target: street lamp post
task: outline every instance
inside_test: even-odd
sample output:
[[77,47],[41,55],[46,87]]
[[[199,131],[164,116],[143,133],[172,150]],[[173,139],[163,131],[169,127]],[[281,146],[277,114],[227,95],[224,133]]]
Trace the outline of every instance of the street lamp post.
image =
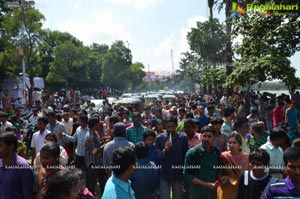
[[22,76],[23,82],[22,80],[23,86],[23,96],[25,100],[26,86],[26,68],[24,50],[24,34],[25,30],[24,17],[24,8],[28,8],[33,6],[36,3],[33,1],[27,1],[21,0],[19,4],[19,2],[5,2],[5,7],[12,10],[20,8],[21,10],[21,45],[19,49],[19,56],[21,56],[22,75]]

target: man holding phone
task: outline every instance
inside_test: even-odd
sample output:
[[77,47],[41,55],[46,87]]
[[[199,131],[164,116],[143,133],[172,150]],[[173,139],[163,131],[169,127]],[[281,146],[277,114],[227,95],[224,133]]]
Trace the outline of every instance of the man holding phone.
[[160,199],[169,199],[171,194],[170,187],[172,187],[172,199],[178,199],[183,197],[183,172],[184,158],[185,154],[188,149],[188,141],[187,136],[183,133],[176,132],[177,122],[177,117],[171,117],[166,120],[166,126],[167,132],[158,135],[156,139],[157,150],[158,150],[157,154],[157,158],[161,166],[160,181],[160,194],[161,192]]

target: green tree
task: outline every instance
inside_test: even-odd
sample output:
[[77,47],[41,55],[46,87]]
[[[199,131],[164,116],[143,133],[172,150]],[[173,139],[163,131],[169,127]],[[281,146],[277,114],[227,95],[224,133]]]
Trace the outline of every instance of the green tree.
[[85,61],[87,58],[87,49],[83,46],[78,47],[68,40],[60,44],[54,49],[54,53],[55,59],[50,65],[50,70],[45,80],[50,83],[56,82],[63,83],[66,88],[70,87],[77,87],[83,80],[87,79],[87,68],[83,66],[85,66]]
[[[41,70],[39,74],[37,75],[44,78],[45,80],[48,73],[49,73],[50,67],[50,63],[54,62],[55,55],[54,54],[54,49],[59,45],[67,41],[69,41],[78,47],[84,45],[79,40],[70,34],[68,33],[57,31],[52,31],[48,29],[46,30],[45,31],[45,37],[43,43],[39,46],[39,50],[40,54],[39,57],[39,61],[41,66]],[[51,83],[54,85],[56,84]]]
[[105,44],[100,45],[95,43],[93,43],[88,49],[88,55],[87,59],[86,66],[88,69],[88,80],[85,85],[85,86],[90,87],[95,87],[95,85],[99,85],[101,84],[101,80],[102,66],[103,56],[108,52],[109,48],[109,46]]
[[[33,79],[36,75],[40,69],[39,61],[38,57],[39,55],[38,46],[43,42],[44,36],[44,31],[42,28],[42,22],[46,19],[41,13],[36,10],[32,8],[24,8],[23,19],[24,23],[23,30],[24,34],[21,34],[21,30],[20,28],[22,23],[21,18],[22,13],[20,9],[9,12],[3,16],[3,20],[1,23],[1,27],[3,28],[2,37],[7,41],[6,49],[4,50],[2,58],[7,59],[12,58],[16,56],[8,55],[14,48],[16,53],[18,48],[19,47],[23,47],[18,50],[22,58],[23,55],[25,59],[26,71],[29,77],[30,84],[28,97],[29,99],[29,104],[31,107],[32,101],[32,92],[34,87],[34,83]],[[11,66],[7,67],[17,69],[18,67],[14,66],[15,62],[7,60],[3,63],[11,63]]]
[[201,22],[197,22],[197,27],[192,29],[187,36],[188,42],[191,50],[196,53],[201,57],[208,67],[215,67],[224,63],[224,57],[225,39],[225,35],[223,26],[219,23],[218,19],[210,19],[209,21]]
[[115,41],[111,46],[108,52],[103,56],[102,65],[101,81],[107,86],[114,90],[122,90],[127,88],[129,84],[128,76],[128,72],[131,64],[132,64],[132,57],[130,49],[129,49],[125,46],[123,41]]
[[128,78],[130,81],[131,87],[135,88],[135,89],[140,87],[143,82],[143,77],[145,77],[145,72],[143,71],[144,67],[144,66],[141,62],[137,62],[130,65],[128,72]]
[[249,86],[260,81],[264,82],[265,80],[280,79],[285,83],[292,93],[300,81],[295,76],[295,69],[292,67],[289,59],[295,52],[300,50],[300,37],[299,39],[300,32],[299,28],[300,22],[297,18],[284,16],[284,17],[271,16],[265,17],[260,13],[256,12],[252,12],[240,17],[236,19],[233,29],[235,36],[242,35],[242,43],[236,47],[235,51],[240,58],[237,58],[234,72],[228,76],[227,85],[231,87],[238,84],[244,86]]

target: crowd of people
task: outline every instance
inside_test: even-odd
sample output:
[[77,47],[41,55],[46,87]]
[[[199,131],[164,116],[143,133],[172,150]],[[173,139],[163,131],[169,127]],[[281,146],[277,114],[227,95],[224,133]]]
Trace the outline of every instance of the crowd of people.
[[[219,199],[300,198],[300,159],[299,116],[300,96],[298,92],[291,97],[286,95],[278,96],[266,93],[247,93],[239,92],[229,96],[224,95],[219,97],[211,95],[201,96],[195,93],[177,95],[172,101],[156,102],[145,104],[141,112],[133,105],[124,106],[110,105],[106,99],[104,103],[104,116],[91,108],[84,109],[77,103],[64,105],[58,113],[54,107],[44,104],[32,108],[30,116],[12,106],[9,111],[5,106],[0,113],[0,199],[33,198],[56,199],[79,198],[126,199]],[[32,135],[22,134],[21,127],[24,119],[37,128]],[[92,103],[87,106],[93,107]]]

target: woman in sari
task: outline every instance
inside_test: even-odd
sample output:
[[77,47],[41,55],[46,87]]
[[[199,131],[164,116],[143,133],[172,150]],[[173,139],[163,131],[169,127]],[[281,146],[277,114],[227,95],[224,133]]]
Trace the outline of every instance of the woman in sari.
[[242,143],[242,139],[240,134],[236,133],[233,133],[228,136],[228,143],[229,151],[224,151],[221,155],[224,162],[224,173],[226,177],[224,178],[225,180],[218,186],[217,191],[217,198],[220,199],[235,199],[236,197],[237,190],[238,186],[238,181],[242,172],[248,169],[248,154],[245,152],[241,150]]

